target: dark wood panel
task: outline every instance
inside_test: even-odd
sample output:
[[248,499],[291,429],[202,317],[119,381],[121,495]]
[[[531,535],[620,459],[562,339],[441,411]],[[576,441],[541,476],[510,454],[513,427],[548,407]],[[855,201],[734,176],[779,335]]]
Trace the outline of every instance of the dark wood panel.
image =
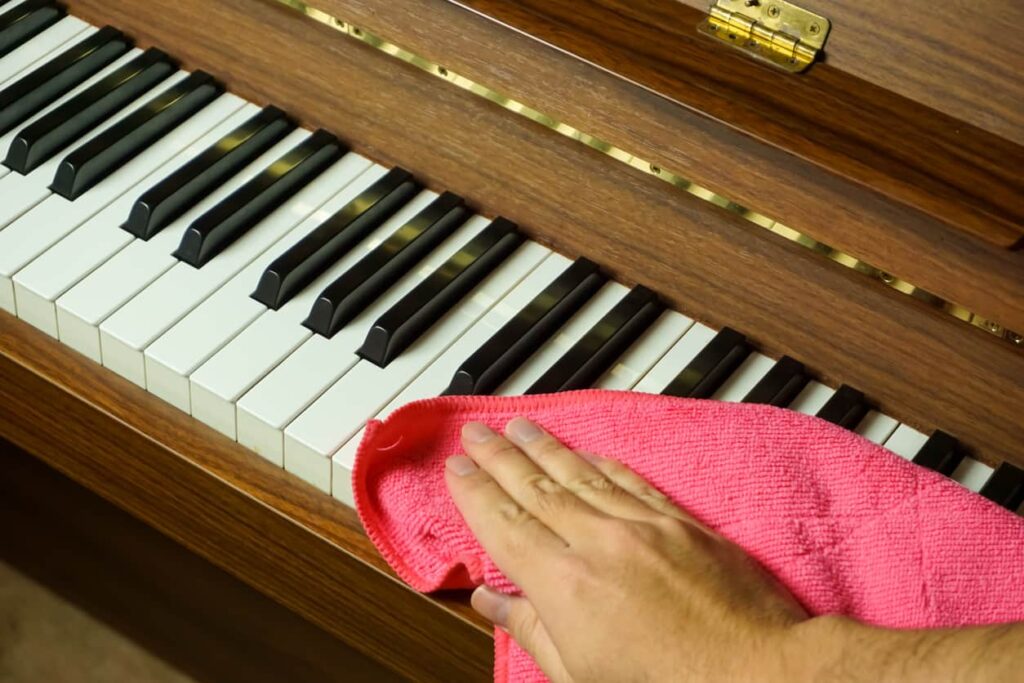
[[5,441],[0,441],[0,515],[0,558],[195,679],[208,683],[278,683],[286,680],[361,683],[393,683],[404,679],[194,554]]
[[[1024,67],[1023,42],[1018,33],[1024,22],[1024,3],[999,0],[959,0],[951,2],[871,0],[852,2],[829,0],[803,0],[797,5],[828,17],[833,25],[826,47],[826,61],[831,66],[1020,144],[1024,144],[1024,80],[1018,76]],[[706,11],[709,3],[702,0],[681,0],[697,10]]]
[[[531,9],[562,10],[581,22],[602,8],[608,3],[495,3],[503,18],[584,56],[583,60],[450,3],[438,0],[320,0],[319,5],[475,80],[771,217],[1008,327],[1024,329],[1024,255],[992,246],[950,226],[963,219],[984,230],[997,222],[961,201],[967,194],[986,205],[988,188],[1005,187],[994,199],[1019,217],[1024,196],[1018,172],[1021,148],[823,65],[798,82],[799,93],[783,90],[782,75],[693,37],[679,22],[694,20],[689,8],[675,7],[662,25],[677,27],[665,35],[631,15],[644,9],[677,3],[630,3],[612,18],[595,17],[592,26],[569,26]],[[648,71],[688,89],[674,101],[586,62],[608,56],[606,68],[638,79]],[[1001,164],[997,182],[982,179],[996,162]],[[917,210],[911,196],[923,193],[921,201],[935,210]],[[921,174],[935,178],[918,186]],[[631,41],[623,51],[613,51],[624,41]],[[639,41],[640,55],[628,52]]]
[[490,679],[493,647],[489,629],[461,599],[431,599],[412,592],[392,574],[361,530],[352,511],[177,410],[0,311],[0,438],[5,438],[364,654],[416,681],[477,681]]

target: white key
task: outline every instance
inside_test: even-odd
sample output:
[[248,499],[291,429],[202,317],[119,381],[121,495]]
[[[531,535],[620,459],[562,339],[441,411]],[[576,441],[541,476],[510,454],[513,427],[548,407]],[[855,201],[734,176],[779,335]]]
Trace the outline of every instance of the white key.
[[[928,440],[927,435],[906,425],[900,425],[885,442],[884,447],[908,460],[912,460]],[[978,492],[993,472],[993,468],[969,457],[964,458],[950,477],[973,492]]]
[[40,67],[72,45],[86,38],[98,30],[85,22],[74,17],[66,17],[0,59],[0,89],[4,88]]
[[[119,168],[74,201],[70,201],[59,195],[51,195],[0,233],[0,277],[13,277],[15,273],[71,232],[130,190],[141,180],[208,131],[242,105],[242,101],[233,95],[220,98],[158,140],[131,160]],[[48,310],[47,320],[52,323],[48,332],[56,337],[56,314]]]
[[144,363],[144,349],[191,310],[325,202],[335,193],[363,171],[370,162],[357,154],[347,154],[293,196],[265,219],[254,226],[201,268],[197,269],[180,261],[100,325],[101,356],[105,366],[141,386],[145,386]]
[[875,410],[870,410],[857,426],[854,431],[869,440],[877,444],[884,444],[899,426],[898,421]]
[[[413,401],[438,396],[447,388],[459,367],[479,348],[571,265],[571,260],[552,252],[515,287],[411,382],[374,417],[384,419],[395,409]],[[362,430],[345,443],[331,459],[332,495],[351,505],[350,478],[357,447],[362,435]]]
[[509,291],[525,278],[551,251],[531,241],[522,246],[433,327],[384,368],[362,359],[285,429],[285,461],[289,469],[326,491],[331,483],[331,455],[363,427],[365,423],[400,393],[404,388]]
[[[136,48],[131,50],[58,99],[31,117],[26,121],[0,137],[0,158],[5,158],[12,142],[17,136],[19,132],[36,121],[98,82],[117,69],[131,61],[136,57],[141,54],[141,50]],[[3,179],[12,172],[6,166],[0,165],[0,179]],[[0,231],[5,224],[0,220]]]
[[628,293],[628,289],[622,285],[614,282],[609,282],[604,285],[552,337],[537,350],[494,391],[495,395],[520,395],[524,393]]
[[[232,438],[236,437],[235,404],[241,396],[314,333],[302,325],[316,299],[326,286],[354,265],[385,238],[431,203],[438,196],[431,192],[422,192],[353,249],[339,259],[291,300],[278,310],[266,310],[248,327],[214,354],[189,377],[193,416]],[[314,215],[298,228],[305,234],[313,230],[328,217],[349,203],[388,172],[386,168],[375,164],[325,205],[322,215]],[[261,271],[246,274],[250,292],[255,290]],[[289,244],[275,250],[279,255]]]
[[950,477],[973,492],[979,492],[993,472],[993,468],[969,457],[964,457],[960,464]]
[[908,460],[912,460],[913,458],[928,439],[928,436],[906,425],[900,425],[884,443],[884,446],[891,451]]
[[191,223],[258,174],[309,135],[308,131],[298,130],[291,133],[190,209],[147,241],[134,240],[56,300],[59,338],[64,343],[97,362],[101,362],[99,326],[104,320],[160,276],[179,262],[172,254],[180,242],[182,235]]
[[[26,175],[11,173],[0,179],[0,226],[7,226],[52,194],[49,187],[62,160],[70,153],[144,105],[156,95],[185,78],[188,73],[179,71],[146,92],[64,149]],[[0,236],[8,231],[4,230]]]
[[776,361],[758,352],[752,352],[729,377],[711,397],[716,400],[731,402],[740,402],[772,368]]
[[231,95],[226,94],[194,116],[192,121],[198,126],[219,116],[229,104],[237,103],[240,108],[196,140],[97,214],[55,244],[14,276],[19,317],[53,336],[57,336],[56,299],[134,240],[134,236],[120,227],[139,196],[201,153],[257,113],[259,108]]
[[[145,356],[147,390],[187,412],[192,413],[189,378],[201,364],[219,351],[267,310],[265,306],[251,297],[263,272],[273,260],[330,217],[369,184],[386,173],[386,168],[371,164],[362,174],[308,218],[187,315],[146,349]],[[379,241],[369,238],[352,250],[362,255],[371,242],[375,245]],[[232,406],[230,421],[233,426],[234,410]],[[234,426],[229,432],[234,439]]]
[[595,384],[595,388],[614,390],[631,390],[682,336],[693,324],[693,320],[679,313],[672,311],[665,311],[641,336]]
[[656,394],[662,392],[675,378],[718,333],[714,330],[700,323],[694,323],[675,345],[668,351],[634,387],[634,391]]
[[[445,261],[484,226],[482,222],[474,221],[459,229],[423,259],[416,269],[407,274],[330,339],[315,334],[309,338],[238,401],[236,416],[239,442],[274,462],[283,462],[283,430],[291,421],[360,360],[354,353],[362,343],[372,323]],[[400,227],[397,220],[392,227]]]
[[835,392],[836,390],[812,379],[794,399],[787,408],[805,414],[814,415],[825,405]]

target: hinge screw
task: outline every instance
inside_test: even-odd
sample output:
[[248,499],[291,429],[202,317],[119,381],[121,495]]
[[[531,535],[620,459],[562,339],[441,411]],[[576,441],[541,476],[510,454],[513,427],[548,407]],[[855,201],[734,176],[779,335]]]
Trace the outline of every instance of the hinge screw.
[[1007,332],[1007,338],[1012,344],[1020,345],[1024,344],[1024,336],[1011,332]]
[[808,28],[809,32],[814,35],[818,34],[819,33],[821,29],[820,25],[815,23],[816,24],[811,24]]
[[774,18],[779,16],[780,12],[780,8],[776,5],[769,5],[767,12],[769,16]]

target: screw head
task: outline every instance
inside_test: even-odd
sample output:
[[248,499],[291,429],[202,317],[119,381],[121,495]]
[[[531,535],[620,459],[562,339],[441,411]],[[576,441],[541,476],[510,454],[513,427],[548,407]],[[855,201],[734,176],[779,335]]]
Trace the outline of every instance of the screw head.
[[768,16],[775,18],[779,16],[781,12],[780,8],[776,5],[770,5],[767,10]]
[[808,29],[810,33],[815,35],[820,33],[821,29],[820,25],[816,23],[809,25]]

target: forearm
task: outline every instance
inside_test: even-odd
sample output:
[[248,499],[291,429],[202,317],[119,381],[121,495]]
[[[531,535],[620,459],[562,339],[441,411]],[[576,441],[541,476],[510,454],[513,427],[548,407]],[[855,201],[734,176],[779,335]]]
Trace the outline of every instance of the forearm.
[[848,619],[833,617],[821,617],[806,621],[797,626],[784,657],[785,680],[870,682],[897,681],[904,683],[934,683],[940,681],[983,682],[1019,681],[1024,663],[1024,624],[952,629],[917,630],[895,630],[870,627]]

